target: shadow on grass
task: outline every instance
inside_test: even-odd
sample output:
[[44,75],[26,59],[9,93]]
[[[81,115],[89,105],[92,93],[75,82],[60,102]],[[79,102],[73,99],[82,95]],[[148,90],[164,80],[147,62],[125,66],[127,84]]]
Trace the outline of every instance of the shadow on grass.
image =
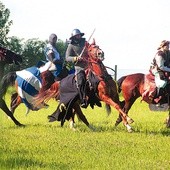
[[3,161],[1,159],[0,164],[0,168],[3,169],[34,169],[39,168],[37,169],[41,168],[56,169],[69,169],[69,168],[68,164],[56,163],[55,162],[47,163],[40,161],[34,160],[36,159],[32,159],[28,158],[30,159],[18,158],[18,157],[16,158],[10,158]]

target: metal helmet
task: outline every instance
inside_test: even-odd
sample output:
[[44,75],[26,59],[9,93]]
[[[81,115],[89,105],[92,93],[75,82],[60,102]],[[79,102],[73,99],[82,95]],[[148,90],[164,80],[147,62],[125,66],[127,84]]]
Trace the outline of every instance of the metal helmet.
[[78,35],[79,35],[83,36],[84,34],[85,33],[81,33],[79,29],[74,29],[71,34],[70,40],[71,39],[75,36]]

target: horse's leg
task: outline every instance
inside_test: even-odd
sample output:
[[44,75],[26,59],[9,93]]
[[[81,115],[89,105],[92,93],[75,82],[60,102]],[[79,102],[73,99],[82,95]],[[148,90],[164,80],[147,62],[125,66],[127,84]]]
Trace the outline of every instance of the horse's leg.
[[127,118],[128,118],[127,114],[123,111],[118,103],[114,102],[110,96],[106,95],[105,88],[104,89],[105,85],[101,84],[101,81],[98,86],[98,90],[99,92],[98,94],[100,99],[104,102],[112,106],[117,110],[118,110],[118,111],[122,118],[123,123],[126,127],[128,131],[128,132],[132,132],[132,128],[131,127],[128,123]]
[[75,115],[75,111],[73,109],[72,114],[72,115],[69,121],[70,125],[70,129],[73,129],[71,130],[76,131],[75,124],[75,119],[74,121]]
[[94,130],[94,127],[91,125],[89,123],[82,111],[78,103],[76,102],[73,107],[75,109],[75,113],[74,114],[76,113],[78,117],[86,126],[92,130]]
[[12,113],[8,108],[5,102],[1,97],[0,100],[0,108],[11,118],[16,125],[21,126],[25,126],[22,124],[17,120],[16,119],[13,115]]
[[117,110],[118,110],[119,113],[122,119],[123,123],[126,127],[128,131],[128,132],[132,132],[132,129],[127,120],[131,120],[131,118],[127,116],[127,115],[121,108],[121,107],[110,98],[109,99],[106,95],[105,98],[103,95],[102,100],[103,101],[112,106]]
[[[133,98],[132,96],[130,100],[126,100],[122,101],[120,105],[121,105],[122,110],[128,115],[128,113],[133,104],[136,100],[136,97],[133,96]],[[117,125],[122,122],[122,118],[120,114],[116,121],[115,126],[119,126]],[[130,124],[134,122],[134,120],[128,117],[127,116],[127,120],[129,124]]]
[[13,114],[14,114],[15,110],[19,105],[21,103],[22,103],[20,96],[18,96],[18,93],[13,93],[15,94],[12,94],[11,98],[10,109]]

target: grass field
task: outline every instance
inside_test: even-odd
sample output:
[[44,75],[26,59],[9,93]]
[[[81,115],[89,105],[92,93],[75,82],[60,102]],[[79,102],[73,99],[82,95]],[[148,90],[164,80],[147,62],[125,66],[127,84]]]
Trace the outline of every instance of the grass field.
[[46,170],[50,169],[55,170],[107,170],[121,170],[170,170],[170,130],[165,127],[164,121],[168,114],[164,112],[150,112],[146,103],[140,103],[140,100],[136,101],[129,114],[135,121],[132,125],[134,132],[129,134],[121,123],[116,129],[114,126],[115,121],[118,115],[117,111],[113,108],[111,115],[107,117],[105,107],[99,108],[95,107],[94,111],[91,108],[83,109],[84,113],[89,121],[95,128],[94,132],[89,129],[81,122],[76,119],[77,131],[73,131],[69,129],[69,124],[67,121],[61,129],[60,122],[49,123],[46,116],[50,114],[55,110],[57,103],[51,99],[49,109],[45,109],[35,112],[30,112],[28,116],[25,116],[26,107],[22,104],[16,111],[15,116],[21,122],[27,126],[23,128],[15,126],[13,122],[5,116],[5,115],[0,109],[0,170],[37,170],[42,169]]

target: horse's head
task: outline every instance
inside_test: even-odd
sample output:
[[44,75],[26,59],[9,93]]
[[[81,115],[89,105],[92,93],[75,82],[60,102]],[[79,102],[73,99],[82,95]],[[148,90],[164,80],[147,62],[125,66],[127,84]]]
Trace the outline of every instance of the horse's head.
[[104,52],[100,49],[98,45],[96,45],[95,41],[93,38],[93,43],[92,44],[86,43],[86,47],[88,56],[89,59],[95,61],[101,60],[102,62],[104,59]]
[[21,55],[15,53],[9,50],[6,51],[6,56],[8,60],[7,62],[17,64],[15,65],[20,65],[21,62],[22,64],[22,59]]
[[104,52],[100,49],[98,45],[96,45],[95,41],[93,38],[93,43],[91,44],[86,43],[86,49],[87,57],[88,69],[92,71],[94,72],[92,73],[94,73],[101,78],[102,77],[108,77],[108,74],[106,68],[103,63],[102,61],[104,60]]
[[22,58],[21,55],[15,53],[5,48],[1,47],[0,48],[0,61],[4,61],[5,63],[10,64],[14,63],[14,64],[18,65],[22,62]]

